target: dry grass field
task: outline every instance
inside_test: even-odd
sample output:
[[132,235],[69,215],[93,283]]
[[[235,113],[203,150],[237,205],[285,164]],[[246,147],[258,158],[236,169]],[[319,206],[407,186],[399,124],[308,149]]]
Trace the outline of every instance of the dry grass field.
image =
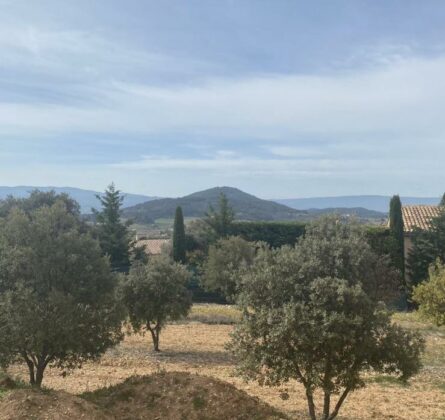
[[[46,387],[63,390],[78,394],[118,383],[133,375],[141,375],[166,371],[181,371],[201,374],[217,378],[228,382],[251,395],[257,397],[293,418],[306,418],[306,402],[302,387],[296,383],[290,383],[278,388],[261,387],[255,383],[246,383],[233,375],[234,362],[224,347],[239,315],[234,308],[215,305],[196,305],[187,321],[181,323],[169,325],[161,335],[161,353],[155,354],[152,350],[150,336],[129,335],[117,348],[110,350],[98,363],[89,363],[64,378],[57,369],[48,369],[44,381]],[[367,377],[367,387],[352,394],[347,400],[341,412],[340,419],[445,419],[445,328],[437,328],[421,321],[413,314],[396,314],[393,319],[405,327],[421,331],[427,342],[427,350],[423,357],[424,369],[406,385],[399,384],[391,378],[381,376]],[[22,367],[16,366],[9,369],[10,374],[26,379],[26,370]],[[280,398],[287,392],[289,399]]]

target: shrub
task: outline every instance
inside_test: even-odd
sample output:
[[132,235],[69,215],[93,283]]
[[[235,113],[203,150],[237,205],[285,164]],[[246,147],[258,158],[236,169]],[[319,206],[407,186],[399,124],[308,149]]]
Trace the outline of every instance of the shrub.
[[430,267],[429,274],[429,280],[423,282],[413,289],[413,299],[419,306],[419,311],[421,316],[433,322],[438,326],[445,325],[445,265],[437,261],[436,265]]

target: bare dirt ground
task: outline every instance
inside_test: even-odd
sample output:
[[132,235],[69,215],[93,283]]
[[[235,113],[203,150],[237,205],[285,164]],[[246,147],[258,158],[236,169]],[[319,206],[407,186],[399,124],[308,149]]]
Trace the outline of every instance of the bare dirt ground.
[[[116,384],[134,375],[144,375],[159,372],[181,371],[201,374],[219,379],[230,383],[276,408],[293,418],[306,418],[306,403],[302,386],[293,382],[277,388],[260,387],[257,383],[246,383],[241,379],[233,376],[234,362],[224,348],[233,325],[209,324],[195,321],[202,318],[202,308],[192,313],[188,323],[169,325],[161,335],[161,354],[153,353],[149,336],[130,335],[118,346],[110,351],[96,363],[91,363],[63,378],[57,369],[48,369],[43,383],[47,387],[66,391],[77,394]],[[445,330],[432,327],[408,316],[400,315],[394,319],[406,327],[421,330],[427,341],[427,350],[424,357],[424,369],[405,386],[398,383],[390,378],[382,376],[369,377],[367,387],[352,394],[346,401],[338,419],[422,419],[426,420],[445,419]],[[9,373],[26,380],[26,371],[21,365],[9,368]],[[211,321],[208,307],[204,312]],[[288,399],[281,398],[287,393]]]

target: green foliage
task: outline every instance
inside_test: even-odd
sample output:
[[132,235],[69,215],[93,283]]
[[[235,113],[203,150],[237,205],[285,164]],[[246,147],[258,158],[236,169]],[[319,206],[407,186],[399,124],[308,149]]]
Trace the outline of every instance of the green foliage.
[[402,206],[400,198],[398,195],[394,195],[390,201],[389,224],[390,230],[397,243],[397,257],[396,262],[397,266],[404,276],[405,268],[404,245],[404,226],[402,214]]
[[[229,347],[239,359],[239,372],[248,379],[256,379],[263,383],[275,385],[295,379],[305,386],[310,418],[316,419],[314,396],[315,389],[320,389],[324,392],[323,419],[332,419],[336,417],[341,406],[348,394],[365,385],[360,373],[371,370],[385,374],[394,374],[405,381],[420,369],[420,354],[423,348],[423,341],[419,335],[409,333],[392,324],[388,313],[378,301],[373,280],[380,270],[375,264],[378,260],[365,240],[362,229],[354,225],[343,224],[334,218],[327,218],[308,226],[306,234],[295,248],[260,249],[251,269],[243,274],[239,303],[243,312],[242,321],[235,331]],[[331,397],[334,393],[339,395],[336,405],[331,408]]]
[[186,240],[184,224],[184,220],[182,210],[180,206],[178,206],[175,213],[172,244],[173,250],[173,257],[174,261],[181,263],[185,263],[186,257]]
[[445,193],[444,193],[439,204],[439,206],[445,206]]
[[429,230],[423,230],[417,229],[413,234],[413,246],[409,254],[408,261],[408,268],[412,287],[417,285],[428,278],[429,268],[438,259],[445,262],[445,211],[442,211],[438,217],[432,219]]
[[200,191],[183,197],[173,199],[169,198],[152,200],[141,204],[123,209],[123,213],[125,217],[133,220],[138,223],[151,223],[156,220],[161,219],[170,219],[177,206],[181,206],[183,213],[185,217],[203,218],[208,210],[209,204],[218,209],[221,192],[225,195],[233,208],[236,220],[249,220],[253,221],[264,220],[294,220],[298,217],[307,215],[306,212],[293,209],[284,205],[268,200],[263,200],[239,190],[235,188],[225,187],[216,187],[204,191]]
[[438,326],[445,325],[445,265],[438,261],[437,261],[436,265],[430,267],[429,276],[429,280],[423,282],[413,289],[413,299],[419,306],[419,311],[422,317],[433,322]]
[[145,328],[152,334],[154,350],[159,352],[159,341],[160,333],[166,322],[170,320],[177,320],[187,315],[191,306],[191,296],[186,287],[191,275],[183,265],[173,262],[165,256],[153,259],[148,265],[137,264],[132,267],[128,276],[121,283],[121,294],[123,302],[128,310],[130,322],[135,332],[141,332]]
[[50,207],[46,206],[27,212],[14,208],[0,224],[0,322],[2,333],[0,337],[0,358],[6,364],[20,360],[28,365],[31,384],[41,386],[45,368],[49,365],[67,369],[81,366],[84,361],[97,358],[121,339],[121,313],[114,297],[115,279],[111,273],[107,259],[103,257],[98,243],[87,233],[83,232],[84,227],[76,217],[67,210],[63,202],[58,201]]
[[210,245],[208,256],[203,266],[203,271],[201,279],[204,288],[210,291],[217,291],[222,293],[225,297],[227,301],[232,302],[234,301],[239,291],[239,278],[241,273],[250,267],[253,262],[257,245],[255,243],[249,242],[239,237],[229,237],[227,238],[218,240],[214,245]]
[[207,225],[212,229],[218,238],[222,238],[227,237],[230,233],[230,229],[234,219],[234,212],[225,194],[221,193],[219,198],[217,211],[210,204],[209,209],[204,220]]
[[133,243],[129,229],[129,223],[122,223],[120,213],[122,204],[124,199],[119,190],[118,191],[112,183],[105,192],[104,196],[97,195],[98,201],[99,199],[102,206],[102,211],[93,210],[96,220],[96,227],[97,233],[103,253],[109,257],[113,271],[127,272],[130,265],[130,251]]
[[299,222],[249,222],[235,221],[231,227],[231,234],[235,236],[240,236],[248,241],[255,242],[264,242],[275,248],[285,245],[294,245],[300,237],[304,234],[306,224]]
[[15,198],[10,196],[4,200],[0,200],[0,217],[6,217],[13,208],[17,208],[23,210],[26,214],[44,206],[48,206],[49,207],[53,205],[57,202],[61,202],[65,205],[67,212],[76,217],[80,217],[80,205],[66,193],[57,194],[53,191],[45,192],[36,189],[36,190],[31,191],[29,197],[25,198]]

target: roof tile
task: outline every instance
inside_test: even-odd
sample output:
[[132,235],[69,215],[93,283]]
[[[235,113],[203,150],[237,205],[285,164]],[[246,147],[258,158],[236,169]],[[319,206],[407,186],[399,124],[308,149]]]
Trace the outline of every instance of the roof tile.
[[425,205],[415,205],[411,206],[402,206],[402,213],[404,225],[404,232],[412,232],[415,228],[419,228],[424,230],[428,230],[430,226],[431,220],[436,217],[440,214],[441,207],[437,206]]

